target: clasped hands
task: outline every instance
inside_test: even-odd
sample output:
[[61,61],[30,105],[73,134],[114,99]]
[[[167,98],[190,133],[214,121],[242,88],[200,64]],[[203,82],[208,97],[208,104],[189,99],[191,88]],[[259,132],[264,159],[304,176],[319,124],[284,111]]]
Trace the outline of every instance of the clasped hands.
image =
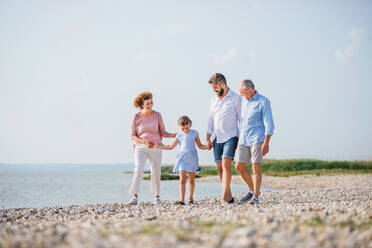
[[154,148],[155,147],[155,143],[150,141],[144,141],[144,144],[149,148]]

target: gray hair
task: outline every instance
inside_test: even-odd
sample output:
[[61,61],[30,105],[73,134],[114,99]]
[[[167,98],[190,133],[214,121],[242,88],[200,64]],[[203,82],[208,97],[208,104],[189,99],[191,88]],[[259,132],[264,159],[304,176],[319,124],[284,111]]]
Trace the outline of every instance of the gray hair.
[[248,88],[255,90],[253,89],[255,89],[255,85],[254,84],[251,80],[247,79],[245,81],[244,79],[241,83],[241,88],[244,90]]
[[225,83],[226,85],[226,79],[224,75],[220,73],[217,73],[213,74],[211,78],[210,78],[208,82],[209,84],[214,83]]

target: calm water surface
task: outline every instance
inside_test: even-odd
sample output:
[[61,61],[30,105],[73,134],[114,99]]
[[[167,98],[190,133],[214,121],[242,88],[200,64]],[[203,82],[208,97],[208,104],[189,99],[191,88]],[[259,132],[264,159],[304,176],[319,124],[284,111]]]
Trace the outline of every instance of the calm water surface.
[[[123,202],[128,201],[130,198],[128,191],[131,181],[132,175],[124,172],[133,171],[133,164],[87,165],[61,164],[19,165],[0,164],[0,208],[36,207],[62,205]],[[208,196],[219,196],[221,193],[221,185],[218,183],[196,183],[195,197]],[[178,200],[178,180],[161,182],[161,198],[165,200]],[[150,185],[150,181],[143,181],[139,197],[140,200],[152,200]],[[233,194],[245,192],[247,188],[243,185],[232,185]]]

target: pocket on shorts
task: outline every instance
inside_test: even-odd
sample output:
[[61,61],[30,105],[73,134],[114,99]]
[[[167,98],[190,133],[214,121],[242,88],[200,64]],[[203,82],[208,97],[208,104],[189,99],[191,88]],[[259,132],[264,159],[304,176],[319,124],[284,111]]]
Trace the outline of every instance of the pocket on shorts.
[[242,145],[238,145],[236,150],[235,159],[236,162],[247,163],[251,162],[250,161],[251,156],[251,152],[249,147],[246,147]]
[[223,156],[221,157],[228,158],[234,159],[236,149],[237,149],[238,138],[236,137],[232,137],[234,138],[231,138],[224,144],[223,149]]
[[262,144],[264,143],[256,143],[251,146],[251,155],[252,153],[251,159],[252,163],[262,163],[263,159],[262,150]]

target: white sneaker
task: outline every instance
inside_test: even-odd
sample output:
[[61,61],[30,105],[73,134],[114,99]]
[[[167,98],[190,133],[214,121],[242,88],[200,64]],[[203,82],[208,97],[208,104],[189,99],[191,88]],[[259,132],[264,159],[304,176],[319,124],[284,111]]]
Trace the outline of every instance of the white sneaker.
[[157,204],[161,204],[161,202],[160,197],[158,197],[154,199],[154,203]]
[[133,205],[137,205],[138,201],[139,200],[135,197],[133,197],[128,203],[128,204]]

